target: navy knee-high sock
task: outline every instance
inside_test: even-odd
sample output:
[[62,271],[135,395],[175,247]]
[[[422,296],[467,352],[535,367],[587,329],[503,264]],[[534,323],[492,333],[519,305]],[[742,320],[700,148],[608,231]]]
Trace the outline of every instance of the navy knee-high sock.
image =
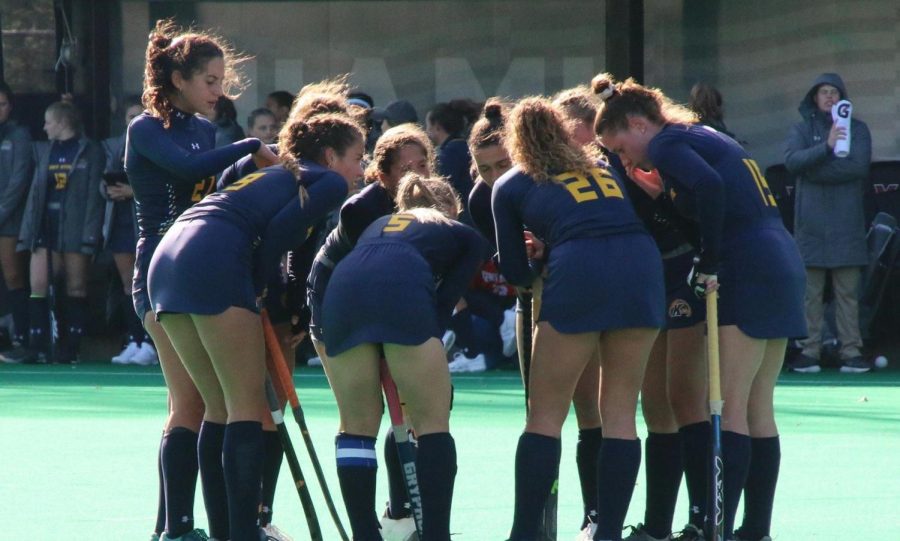
[[744,508],[743,523],[740,529],[742,539],[757,540],[770,534],[772,512],[781,459],[780,438],[776,436],[765,438],[751,438],[751,457],[748,476],[744,489],[745,504]]
[[645,458],[646,490],[647,506],[645,511],[644,530],[655,538],[664,539],[671,533],[674,513],[683,472],[681,437],[679,433],[660,433],[650,432],[645,442]]
[[42,352],[47,352],[48,348],[49,332],[49,309],[46,297],[30,296],[28,304],[29,311],[30,333],[29,340],[30,348]]
[[730,431],[722,431],[723,472],[724,494],[724,531],[725,539],[732,539],[736,510],[747,479],[751,458],[751,446],[750,437]]
[[616,540],[621,538],[626,513],[631,500],[641,461],[641,447],[639,439],[632,440],[604,438],[598,458],[598,487],[602,487],[598,497],[598,519],[595,539]]
[[387,432],[383,449],[384,459],[388,480],[389,495],[388,510],[391,519],[399,519],[411,516],[411,510],[404,478],[397,449],[395,436],[393,431],[393,427],[390,427]]
[[169,537],[178,537],[194,529],[193,511],[197,477],[199,469],[197,448],[198,434],[184,427],[174,427],[163,438],[161,453],[166,496],[166,530]]
[[80,344],[85,331],[85,326],[87,315],[87,299],[84,297],[78,297],[66,296],[67,333],[68,349],[70,355],[73,357],[77,356],[80,351]]
[[254,421],[239,421],[226,424],[223,446],[223,462],[225,483],[228,499],[230,541],[258,541],[259,535],[257,520],[262,469],[263,440],[261,423]]
[[706,496],[710,451],[711,425],[707,420],[685,426],[680,428],[685,481],[689,499],[689,523],[699,529],[703,530],[706,513]]
[[159,483],[158,488],[158,509],[154,532],[160,537],[165,530],[166,524],[166,511],[163,469],[162,462],[162,450],[163,438],[160,439],[160,446],[157,454],[158,462],[158,479]]
[[376,438],[342,433],[335,438],[338,478],[354,541],[381,541],[379,521],[375,511],[375,503],[377,460],[375,450]]
[[263,527],[267,525],[272,521],[275,490],[284,455],[281,439],[277,431],[263,431],[264,452],[261,499],[259,517],[259,525]]
[[203,421],[198,438],[198,457],[203,497],[208,519],[210,537],[223,540],[229,538],[229,510],[223,466],[223,449],[226,425],[207,421]]
[[14,332],[13,341],[21,345],[26,345],[29,332],[29,322],[28,293],[25,287],[8,291],[8,298],[14,326]]
[[457,459],[455,441],[449,433],[433,433],[419,436],[416,463],[417,475],[421,497],[423,517],[423,532],[422,541],[450,541],[450,534],[449,530],[454,482],[457,471]]
[[515,501],[514,520],[509,541],[531,541],[536,538],[544,506],[557,475],[561,452],[561,440],[533,433],[525,432],[519,437],[515,461]]
[[576,450],[576,460],[582,496],[584,516],[581,528],[587,527],[588,522],[596,522],[597,508],[597,460],[602,440],[602,427],[587,429],[580,429]]

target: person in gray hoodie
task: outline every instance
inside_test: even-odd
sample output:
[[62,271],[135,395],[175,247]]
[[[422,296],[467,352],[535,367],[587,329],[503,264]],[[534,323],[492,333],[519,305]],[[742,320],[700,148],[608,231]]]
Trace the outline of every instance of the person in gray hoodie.
[[858,319],[858,292],[862,266],[867,264],[863,196],[871,160],[871,137],[867,124],[853,117],[850,129],[850,154],[841,159],[834,155],[834,146],[838,140],[847,138],[846,130],[833,124],[831,110],[833,105],[848,96],[844,83],[838,74],[826,73],[818,76],[798,107],[803,120],[793,126],[787,139],[785,151],[785,166],[796,178],[795,221],[795,238],[807,269],[806,310],[809,337],[802,341],[803,352],[788,368],[800,372],[818,372],[824,319],[823,294],[827,277],[830,272],[835,298],[837,332],[841,345],[842,372],[856,373],[869,371],[871,366],[861,355],[862,344]]
[[26,346],[29,329],[28,308],[27,255],[15,251],[23,215],[23,208],[31,177],[32,165],[31,138],[27,128],[18,124],[10,117],[14,104],[13,92],[7,84],[0,80],[0,266],[7,291],[7,300],[13,319],[14,326],[11,349],[0,353],[0,362],[21,362],[27,355]]

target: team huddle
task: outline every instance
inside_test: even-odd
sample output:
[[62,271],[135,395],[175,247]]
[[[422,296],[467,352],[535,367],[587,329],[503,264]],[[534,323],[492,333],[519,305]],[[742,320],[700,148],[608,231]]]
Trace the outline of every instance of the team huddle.
[[[510,541],[548,540],[544,511],[559,475],[562,425],[573,404],[579,431],[576,459],[584,507],[579,540],[620,540],[643,454],[635,422],[639,395],[649,434],[645,442],[647,498],[644,522],[632,527],[628,541],[683,539],[768,540],[781,451],[773,409],[773,392],[788,338],[806,335],[803,302],[805,271],[758,165],[734,139],[700,123],[696,115],[653,88],[601,74],[588,84],[556,95],[508,102],[492,97],[469,130],[468,145],[477,179],[471,193],[460,193],[435,172],[434,147],[422,128],[404,123],[386,130],[367,155],[364,110],[348,99],[349,87],[340,80],[323,81],[301,89],[273,147],[251,138],[214,149],[214,128],[205,118],[234,81],[233,54],[221,41],[202,33],[184,33],[162,20],[151,34],[146,59],[142,113],[129,124],[124,166],[135,195],[139,233],[132,292],[136,311],[156,346],[169,391],[169,414],[160,446],[160,508],[154,537],[172,541],[289,539],[272,524],[272,501],[283,449],[266,402],[266,346],[261,311],[270,313],[286,345],[308,332],[323,363],[341,415],[336,444],[337,474],[353,540],[449,541],[457,449],[448,428],[453,392],[442,337],[465,290],[482,266],[492,261],[519,293],[518,339],[529,414],[515,454],[515,502]],[[720,506],[709,497],[710,411],[708,405],[705,296],[716,291],[722,391],[721,436],[724,493]],[[395,381],[410,434],[386,433],[385,460],[391,499],[380,522],[376,504],[376,441],[383,414],[382,382]],[[416,439],[414,464],[418,493],[411,499],[395,441]],[[193,524],[193,495],[199,470],[210,536]],[[675,505],[682,477],[686,480],[690,511],[685,528],[674,531]],[[315,240],[335,211],[339,219],[320,248]],[[745,506],[739,528],[735,516],[742,495]],[[366,187],[347,198],[361,178]]]

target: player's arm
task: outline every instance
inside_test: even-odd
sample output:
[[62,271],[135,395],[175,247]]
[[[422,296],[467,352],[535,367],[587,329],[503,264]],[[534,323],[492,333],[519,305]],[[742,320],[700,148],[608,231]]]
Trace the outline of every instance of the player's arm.
[[699,273],[716,275],[719,261],[722,233],[724,226],[725,194],[723,181],[720,175],[688,145],[683,143],[668,141],[664,144],[650,145],[650,158],[655,167],[672,179],[674,183],[679,184],[695,194],[701,240],[700,261],[696,268]]
[[141,117],[131,123],[128,133],[129,140],[137,152],[168,172],[175,179],[193,184],[199,179],[218,174],[227,167],[246,155],[256,153],[262,144],[259,139],[250,138],[219,148],[196,154],[192,154],[185,149],[174,143],[169,135],[159,122],[149,117]]
[[439,321],[441,328],[448,328],[453,309],[466,290],[476,272],[483,262],[488,245],[480,233],[465,225],[454,221],[451,230],[457,242],[458,254],[454,261],[453,266],[443,275],[443,279],[436,292],[436,298]]
[[[14,211],[21,206],[30,186],[31,172],[33,166],[31,141],[27,129],[19,128],[13,130],[6,142],[12,147],[8,150],[12,154],[11,166],[11,173],[6,188],[0,196],[0,223],[4,223]],[[7,152],[5,149],[0,152]]]
[[88,186],[84,225],[83,223],[81,252],[92,256],[98,248],[103,224],[105,201],[102,195],[92,188],[102,182],[102,174],[106,164],[106,156],[100,145],[94,142],[89,142],[85,152],[88,163]]
[[511,284],[526,288],[531,287],[536,275],[529,264],[523,232],[524,228],[522,221],[519,216],[516,203],[517,195],[513,185],[509,182],[513,177],[508,179],[502,179],[495,184],[492,194],[492,209],[495,225],[495,233],[498,250],[498,261],[502,273]]

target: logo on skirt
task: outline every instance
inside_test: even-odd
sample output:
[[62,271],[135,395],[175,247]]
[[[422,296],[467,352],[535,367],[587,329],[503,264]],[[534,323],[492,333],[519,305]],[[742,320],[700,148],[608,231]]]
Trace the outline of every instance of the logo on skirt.
[[689,303],[682,299],[675,299],[670,305],[668,309],[668,314],[669,318],[690,318],[692,315],[692,309]]

